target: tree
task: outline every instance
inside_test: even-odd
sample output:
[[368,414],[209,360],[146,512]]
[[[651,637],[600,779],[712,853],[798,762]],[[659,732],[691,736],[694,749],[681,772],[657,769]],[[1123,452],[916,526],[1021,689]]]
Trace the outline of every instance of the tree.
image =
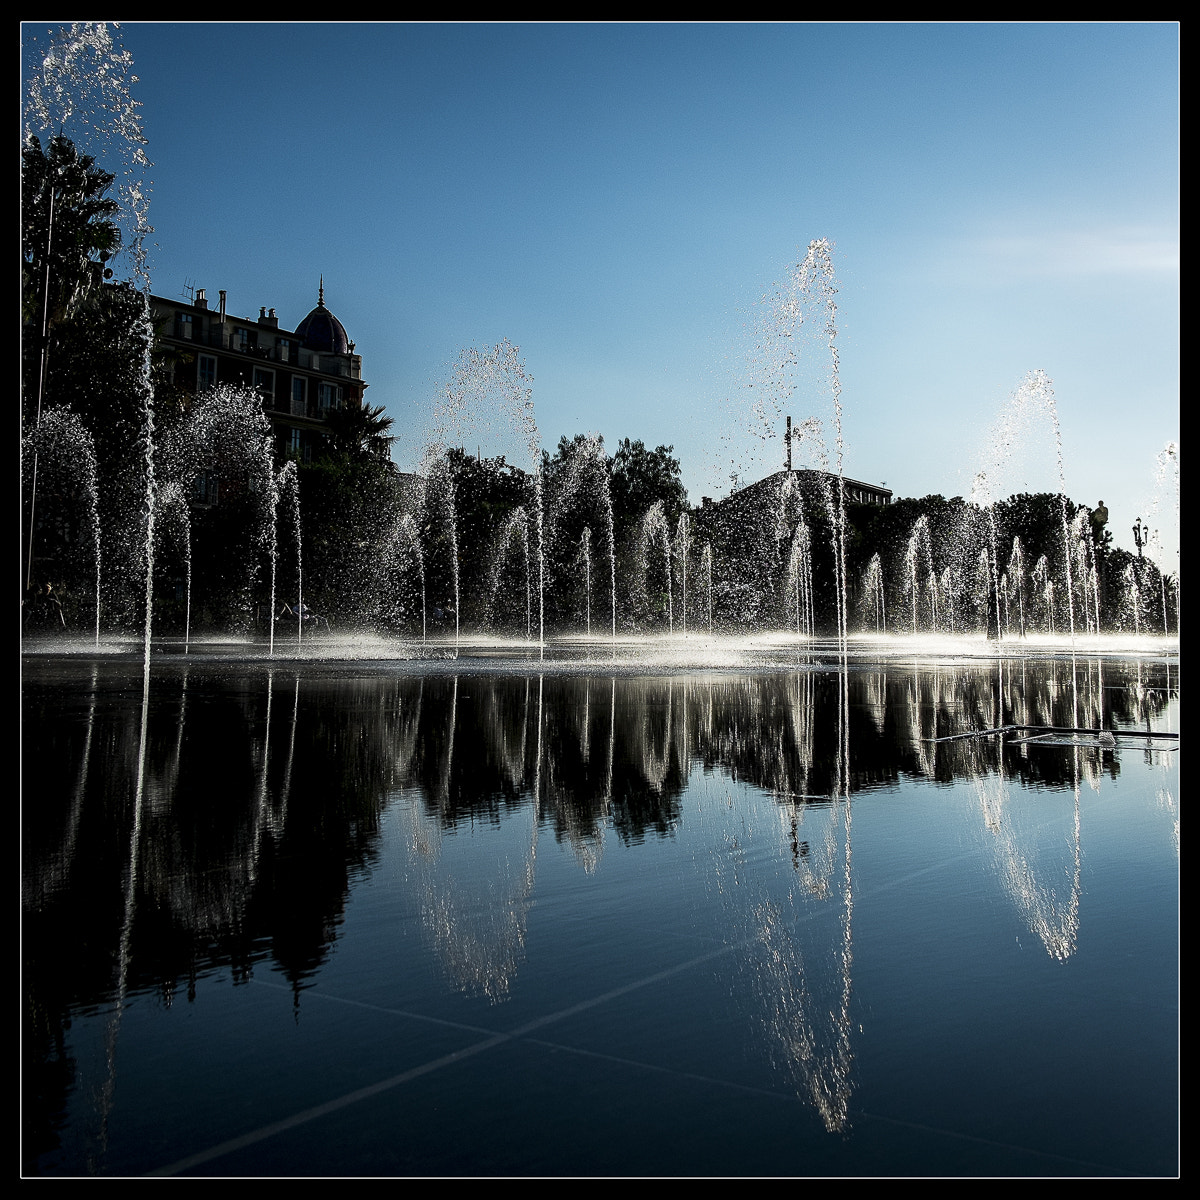
[[375,407],[365,404],[347,406],[331,411],[326,418],[326,424],[330,449],[336,453],[345,454],[352,458],[372,457],[387,458],[390,441],[389,433],[393,423],[382,406]]
[[618,540],[630,531],[654,503],[661,500],[669,527],[673,528],[687,504],[687,493],[681,478],[681,465],[673,454],[673,446],[659,446],[650,452],[641,440],[635,441],[625,438],[620,441],[611,465],[610,486]]
[[[94,441],[106,587],[106,621],[136,621],[141,599],[139,585],[144,563],[147,473],[150,463],[148,440],[152,435],[152,398],[147,366],[153,335],[144,295],[131,285],[110,283],[94,289],[52,332],[42,398],[42,410],[63,405],[76,414]],[[32,427],[35,409],[29,404],[27,427]],[[25,498],[26,505],[34,505],[33,490]],[[34,557],[43,551],[34,544]]]
[[[93,157],[80,154],[70,140],[60,135],[51,138],[44,153],[38,138],[31,136],[22,149],[22,317],[26,348],[37,362],[43,347],[43,326],[48,337],[56,327],[76,314],[84,300],[113,272],[105,265],[121,245],[120,231],[114,222],[119,206],[115,200],[106,196],[115,176],[96,167]],[[34,391],[34,376],[26,370],[26,392]]]

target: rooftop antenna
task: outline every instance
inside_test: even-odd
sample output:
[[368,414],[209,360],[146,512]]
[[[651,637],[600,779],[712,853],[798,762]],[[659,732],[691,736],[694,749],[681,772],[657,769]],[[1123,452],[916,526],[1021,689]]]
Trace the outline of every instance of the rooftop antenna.
[[191,277],[185,277],[184,285],[181,291],[181,296],[187,299],[190,303],[194,303],[195,294],[195,288]]

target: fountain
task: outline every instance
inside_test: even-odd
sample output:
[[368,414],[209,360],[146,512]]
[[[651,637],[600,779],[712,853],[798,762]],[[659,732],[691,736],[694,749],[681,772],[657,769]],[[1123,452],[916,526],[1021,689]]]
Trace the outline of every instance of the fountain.
[[[918,612],[920,588],[919,567],[921,551],[924,550],[929,577],[933,575],[932,551],[929,540],[928,517],[923,513],[915,524],[909,538],[905,558],[905,583],[909,594],[911,610],[911,628],[914,636],[918,629]],[[936,598],[931,594],[929,598],[931,627],[936,628],[933,613]]]
[[1135,636],[1140,635],[1143,599],[1135,563],[1131,562],[1126,567],[1123,573],[1123,581],[1125,585],[1125,598],[1124,607],[1127,614],[1127,618],[1133,625]]
[[687,512],[680,515],[676,533],[674,551],[679,563],[680,583],[680,605],[682,634],[687,635],[687,607],[688,601],[687,566],[691,548],[690,523]]
[[273,506],[277,514],[280,501],[286,499],[292,516],[291,530],[295,551],[297,628],[297,647],[303,642],[304,610],[302,531],[298,473],[294,460],[290,460],[282,466],[275,479]]
[[1046,556],[1042,554],[1037,561],[1032,572],[1032,580],[1036,589],[1035,594],[1041,598],[1043,605],[1045,632],[1052,636],[1055,632],[1054,611],[1054,583]]
[[191,516],[188,491],[181,480],[171,480],[160,489],[157,500],[160,512],[157,531],[160,542],[169,534],[184,570],[184,629],[183,646],[186,654],[190,641],[192,590]]
[[887,628],[883,573],[880,555],[876,552],[871,558],[865,571],[862,588],[864,610],[863,615],[864,627],[870,629],[877,634],[884,632]]
[[1179,519],[1179,452],[1177,443],[1169,442],[1157,456],[1153,494],[1147,506],[1145,524],[1150,530],[1149,541],[1150,557],[1159,574],[1163,616],[1163,631],[1166,636],[1169,628],[1168,607],[1168,592],[1172,593],[1176,618],[1176,633],[1178,633],[1180,528]]
[[953,635],[957,632],[956,609],[956,598],[959,591],[953,569],[948,565],[943,571],[939,582],[947,632]]
[[[51,525],[56,503],[86,500],[61,558],[96,580],[93,649],[51,636],[26,643],[26,760],[44,765],[25,812],[23,882],[29,1060],[50,1141],[30,1155],[45,1171],[182,1174],[225,1167],[417,1170],[578,1165],[584,1141],[608,1168],[666,1111],[684,1115],[633,1167],[771,1167],[885,1175],[971,1153],[1011,1173],[1032,1164],[1159,1172],[1174,1125],[1170,1030],[1144,1021],[1118,1047],[1094,1014],[1131,986],[1147,1012],[1173,994],[1170,911],[1179,844],[1167,729],[1179,697],[1172,643],[1140,640],[1169,587],[1160,538],[1119,576],[1133,634],[1115,634],[1112,655],[1076,644],[1103,631],[1102,556],[1085,514],[1063,496],[1001,498],[991,463],[969,502],[931,497],[867,513],[847,495],[831,247],[814,240],[777,300],[764,422],[788,416],[802,324],[817,331],[828,414],[789,427],[786,467],[718,504],[680,509],[649,491],[614,499],[614,466],[596,435],[544,452],[524,364],[511,343],[461,354],[416,481],[396,481],[379,506],[377,539],[354,548],[366,615],[324,637],[275,638],[277,593],[323,595],[321,527],[305,523],[310,474],[276,458],[260,395],[218,386],[177,416],[135,387],[125,504],[105,509],[107,448],[80,415],[51,406],[25,435],[24,456],[40,458],[40,527]],[[145,588],[141,671],[101,636],[102,576]],[[533,1094],[467,1146],[458,1135],[483,1098],[510,1096],[513,1078],[536,1078]],[[1134,900],[1104,859],[1136,823],[1151,830]],[[465,454],[468,419],[520,437],[517,464]],[[1011,418],[1054,417],[1060,484],[1063,452],[1048,379],[1035,372],[1019,390]],[[1149,806],[1089,804],[1089,791],[1116,785],[1120,737]],[[593,567],[608,555],[611,644],[592,635]],[[973,1118],[963,1055],[1000,1084],[1002,1103]],[[1070,1100],[1101,1133],[1065,1139],[1050,1109],[1082,1077]],[[176,598],[164,595],[173,555],[183,575],[182,641],[165,636]],[[1009,1089],[1003,1072],[1016,1044],[1034,1066]],[[1055,1015],[1051,1054],[1028,1016]],[[1085,853],[1093,854],[1095,903],[1083,904]],[[1140,953],[1126,978],[1111,981],[1118,953]],[[395,1112],[412,1115],[412,1137],[397,1142]],[[572,1137],[521,1140],[556,1123]],[[1062,596],[1070,640],[1053,638]],[[1151,932],[1129,951],[1130,922]],[[254,1101],[231,1111],[230,1088]],[[860,630],[849,628],[854,580]]]
[[1019,633],[1022,638],[1026,635],[1024,600],[1025,591],[1024,586],[1025,573],[1023,549],[1019,537],[1013,537],[1012,549],[1006,575],[1015,585],[1018,606],[1019,624]]
[[503,586],[506,565],[508,561],[511,547],[518,539],[523,553],[523,581],[526,640],[532,640],[532,572],[528,514],[523,507],[518,507],[509,514],[502,525],[496,540],[491,577],[488,589],[489,600],[485,618],[487,627],[494,627],[504,618],[498,607],[502,598],[516,590],[510,586]]
[[[609,562],[612,636],[615,640],[617,606],[616,583],[616,552],[612,497],[609,479],[610,464],[599,434],[577,435],[570,443],[564,438],[555,457],[546,459],[546,558],[555,568],[547,574],[558,576],[555,601],[558,610],[578,611],[578,601],[571,596],[572,565],[575,559],[581,559],[584,569],[584,605],[586,632],[591,633],[591,569],[594,551],[592,530],[594,525],[601,525],[606,531],[604,546]],[[573,554],[571,547],[579,544],[579,555]]]
[[[394,586],[398,592],[401,585],[400,577],[404,574],[409,563],[416,563],[419,582],[422,645],[427,642],[427,592],[424,556],[417,526],[411,513],[400,513],[393,519],[392,530],[388,545],[387,560],[390,566],[390,572],[396,581]],[[402,621],[405,614],[403,601],[396,600],[395,615]]]
[[[54,408],[44,413],[36,429],[22,439],[22,461],[31,477],[40,463],[42,499],[40,514],[41,527],[33,525],[35,509],[31,503],[28,568],[26,578],[26,589],[33,585],[34,546],[50,537],[49,524],[56,523],[63,527],[59,535],[69,544],[74,542],[91,547],[95,643],[99,645],[100,631],[102,559],[96,458],[93,439],[77,416],[65,408]],[[77,533],[66,527],[77,513],[82,513],[81,529]],[[36,493],[32,477],[29,482],[31,496]]]
[[[1084,511],[1057,496],[1058,545],[1025,546],[996,484],[1034,418],[1051,421],[1059,484],[1064,479],[1062,439],[1051,384],[1044,372],[1031,372],[1013,395],[994,437],[993,461],[977,476],[970,504],[911,507],[903,540],[861,542],[863,514],[849,512],[846,491],[835,277],[830,243],[817,238],[769,299],[760,337],[751,414],[762,445],[779,436],[786,419],[786,469],[706,510],[649,502],[641,511],[614,513],[612,464],[598,435],[579,436],[552,458],[542,449],[526,366],[510,341],[462,352],[444,387],[416,484],[405,497],[399,488],[380,506],[377,539],[355,548],[370,568],[362,592],[374,596],[353,633],[404,633],[399,576],[420,575],[421,646],[429,644],[428,604],[454,623],[454,643],[494,627],[502,610],[524,596],[525,641],[536,640],[544,657],[548,639],[592,634],[593,564],[607,550],[613,649],[619,620],[636,636],[655,632],[656,621],[686,634],[699,606],[692,553],[698,548],[708,632],[787,632],[811,640],[826,632],[848,652],[850,578],[863,581],[858,609],[863,630],[884,633],[888,614],[907,610],[910,634],[988,630],[997,642],[1026,631],[1025,553],[1038,562],[1043,626],[1053,630],[1055,604],[1064,598],[1068,636],[1102,631],[1101,562]],[[99,517],[93,555],[97,578],[145,581],[141,612],[148,654],[155,603],[154,562],[180,561],[184,651],[199,617],[204,628],[250,627],[264,578],[267,654],[273,654],[280,539],[295,550],[294,583],[298,604],[312,576],[303,563],[302,540],[317,561],[330,554],[320,537],[303,538],[303,472],[290,462],[277,471],[261,404],[250,393],[236,399],[225,384],[198,399],[182,424],[155,417],[143,312],[142,351],[133,367],[140,428],[129,463],[128,497],[119,520],[109,520],[104,498],[117,490],[98,477]],[[195,482],[244,477],[246,493],[227,493],[222,508],[241,510],[250,532],[238,543],[244,574],[215,597],[215,571],[196,567],[221,518],[196,503]],[[68,39],[73,49],[47,56],[50,73],[74,80],[88,54],[118,54],[108,34],[77,26]],[[468,427],[518,438],[517,465],[478,456],[472,477],[463,447]],[[823,414],[791,423],[802,365],[817,368]],[[97,642],[102,611],[129,625],[134,604],[102,602],[98,587],[93,614]],[[1155,587],[1168,628],[1169,582],[1160,564]],[[33,90],[43,122],[51,107],[45,81]],[[112,447],[93,451],[102,475]],[[1170,447],[1159,475],[1178,463]],[[338,585],[318,576],[318,595]],[[1007,569],[1000,546],[1012,539]],[[26,457],[35,468],[36,437]]]
[[[673,632],[674,624],[672,573],[672,551],[668,527],[661,500],[657,501],[645,514],[642,520],[642,530],[638,556],[640,565],[639,574],[640,593],[645,599],[646,610],[652,621],[656,612],[666,615],[668,632]],[[665,588],[658,603],[653,600],[651,578],[655,571],[655,566],[651,560],[660,550],[661,554],[660,576]]]
[[[379,579],[378,633],[402,635],[419,586],[421,646],[430,641],[429,594],[434,590],[443,632],[453,615],[455,647],[483,631],[514,627],[519,603],[524,640],[540,647],[578,632],[591,638],[597,527],[605,530],[611,634],[615,651],[618,614],[634,634],[688,632],[698,612],[712,634],[736,618],[744,634],[774,630],[813,640],[824,627],[845,653],[846,568],[853,565],[860,628],[878,635],[888,631],[888,610],[905,612],[909,634],[1025,639],[1033,622],[1048,637],[1065,618],[1067,638],[1099,636],[1105,628],[1101,557],[1087,511],[1060,496],[994,498],[1003,460],[976,474],[972,501],[901,502],[875,514],[846,513],[834,472],[788,469],[720,504],[680,512],[672,533],[662,499],[624,524],[637,532],[624,553],[617,542],[610,460],[597,435],[579,436],[551,458],[539,452],[528,377],[514,347],[504,342],[486,353],[465,352],[447,392],[447,410],[458,420],[479,406],[520,433],[532,471],[446,449],[453,421],[430,443],[418,485],[382,512],[380,551],[372,556]],[[292,462],[275,469],[268,422],[256,393],[220,384],[155,433],[148,403],[140,473],[147,498],[134,531],[142,549],[147,645],[152,611],[168,603],[154,591],[152,561],[178,561],[183,582],[176,587],[184,653],[192,643],[199,611],[207,629],[221,610],[251,629],[257,591],[267,654],[274,654],[280,549],[293,554],[289,588],[301,603],[305,584],[302,474]],[[1148,585],[1169,630],[1171,578],[1148,559],[1137,621],[1129,609],[1130,572],[1120,575],[1123,611],[1115,620],[1141,636]],[[1008,456],[1015,426],[1035,415],[1053,416],[1052,389],[1036,372],[1018,390],[1001,424]],[[70,434],[84,477],[97,454],[84,446],[87,430],[68,415],[49,413],[39,445]],[[857,535],[853,555],[840,548],[846,533],[870,515],[878,532],[894,528],[908,512],[901,563],[895,547]],[[789,452],[808,444],[822,462],[819,423],[808,420],[789,428]],[[228,556],[240,547],[242,576],[215,578],[211,566],[214,537]],[[97,515],[89,524],[95,579],[108,564]],[[196,500],[219,486],[223,502],[214,509]],[[92,607],[95,640],[99,641],[102,586]],[[1146,537],[1152,558],[1162,558],[1161,537]],[[1025,566],[1031,536],[1036,566]],[[296,651],[308,641],[298,623]]]
[[584,565],[585,587],[585,626],[587,637],[591,637],[591,526],[585,526],[580,541],[580,556]]

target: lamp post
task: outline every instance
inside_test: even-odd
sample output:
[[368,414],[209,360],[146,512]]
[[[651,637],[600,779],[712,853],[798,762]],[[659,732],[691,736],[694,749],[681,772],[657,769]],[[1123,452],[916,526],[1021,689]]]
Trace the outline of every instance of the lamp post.
[[1138,517],[1133,527],[1133,533],[1139,559],[1143,558],[1143,547],[1148,541],[1150,533],[1149,527],[1143,524],[1141,517]]

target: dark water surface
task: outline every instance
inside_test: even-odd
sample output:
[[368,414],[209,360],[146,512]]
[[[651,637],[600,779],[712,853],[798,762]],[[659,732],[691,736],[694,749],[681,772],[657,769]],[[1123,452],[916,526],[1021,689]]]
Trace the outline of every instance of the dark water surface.
[[460,663],[277,663],[216,657],[156,662],[147,681],[140,663],[118,658],[27,657],[23,665],[23,1172],[32,1175],[1175,1175],[1178,1170],[1178,959],[1179,791],[1177,742],[1120,735],[1112,748],[1085,734],[1022,744],[1021,733],[932,741],[1001,724],[1178,732],[1178,660],[1073,658],[704,671],[646,676]]

